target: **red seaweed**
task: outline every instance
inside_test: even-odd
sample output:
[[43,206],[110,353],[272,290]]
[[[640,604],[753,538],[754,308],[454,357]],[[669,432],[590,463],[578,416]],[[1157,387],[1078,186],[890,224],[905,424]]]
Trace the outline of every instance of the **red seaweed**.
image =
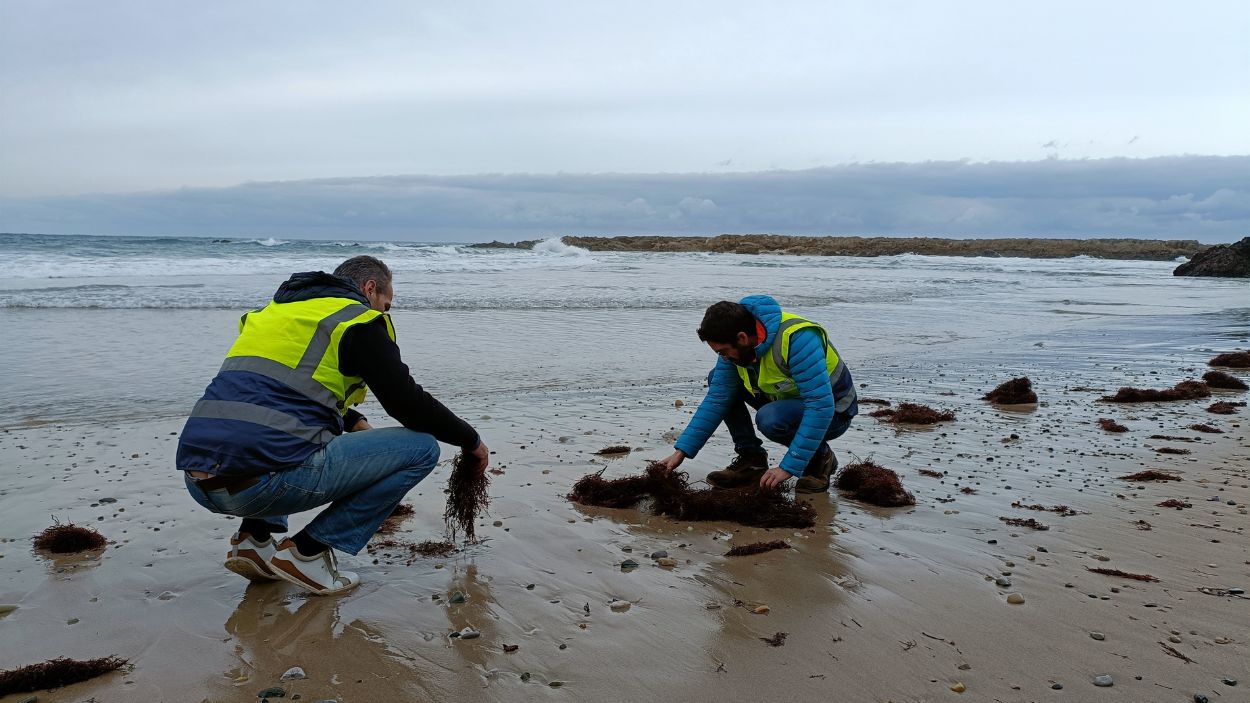
[[880,506],[893,507],[915,505],[914,496],[905,490],[897,474],[892,471],[867,460],[850,464],[841,471],[836,480],[837,488],[851,493],[852,498]]
[[1027,527],[1034,530],[1041,531],[1049,530],[1048,526],[1032,518],[1019,518],[999,517],[999,519],[1008,525],[1020,527]]
[[1027,505],[1017,501],[1012,503],[1012,507],[1020,509],[1025,509],[1039,511],[1054,512],[1063,516],[1072,516],[1079,513],[1065,505],[1057,505],[1052,507],[1048,507],[1038,504]]
[[777,632],[770,638],[759,637],[759,639],[770,645],[770,646],[777,647],[783,646],[788,634],[784,632]]
[[652,498],[652,511],[680,520],[695,521],[724,520],[755,527],[810,527],[815,524],[815,510],[810,503],[793,500],[779,490],[767,490],[754,486],[738,489],[690,489],[685,472],[669,471],[661,465],[653,462],[642,475],[608,480],[602,478],[602,471],[580,478],[566,497],[571,501],[586,505],[615,508],[631,507],[647,497]]
[[784,541],[779,540],[770,542],[759,542],[733,547],[724,555],[733,557],[742,556],[747,556],[780,549],[789,549],[790,545]]
[[456,455],[446,491],[448,496],[444,517],[448,532],[453,541],[458,530],[463,532],[467,541],[472,542],[476,539],[475,532],[475,518],[480,513],[485,513],[489,506],[489,498],[488,494],[489,480],[480,462],[474,458],[468,458],[461,453]]
[[1235,368],[1250,368],[1250,351],[1239,351],[1237,352],[1223,353],[1211,359],[1207,364],[1211,366],[1221,366]]
[[108,540],[93,528],[78,526],[72,523],[62,524],[54,517],[54,525],[44,530],[34,538],[34,546],[38,549],[60,554],[76,553],[100,549],[106,546]]
[[1168,499],[1157,504],[1157,507],[1164,507],[1180,509],[1193,507],[1190,503],[1175,499]]
[[1217,428],[1211,425],[1203,423],[1191,425],[1188,428],[1196,431],[1206,433],[1222,434],[1223,430]]
[[1038,397],[1032,388],[1030,379],[1026,377],[1018,377],[1001,384],[985,395],[982,398],[996,404],[1012,405],[1037,403]]
[[24,693],[57,688],[85,681],[116,670],[127,664],[127,660],[114,656],[88,660],[77,660],[61,657],[40,663],[0,672],[0,697],[12,693]]
[[1236,408],[1247,405],[1243,402],[1218,401],[1209,406],[1206,410],[1212,414],[1230,415],[1236,413]]
[[1155,470],[1147,470],[1140,472],[1118,477],[1119,479],[1138,482],[1161,481],[1182,481],[1181,477],[1174,474]]
[[1097,568],[1093,568],[1085,567],[1090,572],[1148,582],[1156,582],[1160,580],[1152,575],[1126,572],[1117,569]]
[[1107,402],[1124,403],[1153,402],[1167,402],[1189,400],[1209,397],[1211,393],[1209,387],[1203,382],[1192,380],[1186,380],[1176,384],[1173,388],[1161,390],[1121,387],[1114,396],[1104,396],[1100,399]]
[[1112,419],[1106,418],[1098,419],[1098,423],[1102,429],[1109,432],[1118,433],[1128,432],[1128,428],[1125,426]]
[[1230,374],[1220,371],[1210,371],[1203,374],[1203,379],[1210,387],[1214,388],[1230,390],[1246,390],[1250,388],[1244,381]]

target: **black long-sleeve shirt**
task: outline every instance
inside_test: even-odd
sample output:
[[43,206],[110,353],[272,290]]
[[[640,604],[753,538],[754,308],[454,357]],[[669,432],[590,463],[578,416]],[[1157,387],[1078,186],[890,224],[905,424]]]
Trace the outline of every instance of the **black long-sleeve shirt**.
[[[480,441],[479,436],[472,426],[452,412],[414,381],[406,364],[402,361],[399,348],[388,334],[385,320],[380,317],[373,321],[353,326],[344,333],[339,345],[339,367],[344,375],[361,377],[387,413],[408,429],[428,433],[440,441],[470,451],[476,449]],[[345,417],[348,429],[364,417],[356,410],[349,410]]]

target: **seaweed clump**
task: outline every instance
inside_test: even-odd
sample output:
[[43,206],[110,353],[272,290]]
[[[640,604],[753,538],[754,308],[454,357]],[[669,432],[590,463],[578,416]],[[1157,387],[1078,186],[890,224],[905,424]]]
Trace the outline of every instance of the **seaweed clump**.
[[1104,430],[1108,432],[1119,433],[1127,432],[1128,428],[1113,419],[1107,418],[1098,419],[1099,426]]
[[1057,505],[1052,507],[1048,507],[1040,504],[1024,504],[1021,502],[1017,501],[1012,503],[1012,507],[1020,509],[1025,509],[1039,511],[1053,512],[1063,516],[1073,516],[1078,514],[1076,511],[1065,505]]
[[996,404],[1012,405],[1019,404],[1032,404],[1038,402],[1038,398],[1031,386],[1031,380],[1026,377],[1018,377],[1001,384],[985,395],[982,398]]
[[1246,404],[1242,402],[1219,401],[1206,408],[1207,412],[1224,415],[1230,415],[1236,413],[1236,408],[1245,406]]
[[58,554],[78,553],[102,548],[107,545],[107,539],[93,528],[78,526],[72,523],[62,524],[58,519],[54,518],[54,525],[44,530],[34,538],[34,546],[39,549]]
[[1136,473],[1119,477],[1117,477],[1123,480],[1140,482],[1161,481],[1182,481],[1181,477],[1171,473],[1155,470],[1148,470]]
[[1176,499],[1168,499],[1157,504],[1157,507],[1163,507],[1174,508],[1178,510],[1186,508],[1192,507],[1192,504]]
[[811,504],[789,498],[778,489],[768,490],[752,487],[737,489],[690,489],[685,472],[671,471],[659,463],[652,463],[641,476],[629,476],[611,480],[603,479],[601,471],[578,480],[566,497],[571,501],[585,505],[616,508],[630,507],[650,496],[654,512],[687,521],[724,520],[754,527],[788,527],[805,528],[815,525],[816,510]]
[[1173,447],[1159,447],[1154,449],[1155,451],[1162,454],[1185,455],[1192,453],[1188,449]]
[[731,548],[725,555],[733,557],[740,556],[748,556],[774,550],[791,548],[789,544],[781,540],[767,542],[759,542],[743,545]]
[[626,454],[632,451],[631,447],[624,445],[614,445],[612,446],[606,447],[594,452],[597,455],[615,455]]
[[1221,366],[1233,368],[1250,368],[1250,351],[1239,351],[1237,352],[1223,353],[1211,359],[1208,363],[1209,366]]
[[955,414],[951,411],[939,411],[924,405],[909,403],[900,403],[897,409],[886,408],[869,413],[869,415],[896,424],[934,424],[940,422],[955,421]]
[[1097,568],[1092,568],[1086,567],[1088,571],[1095,573],[1148,582],[1156,582],[1160,579],[1151,575],[1126,572],[1117,569]]
[[777,647],[783,646],[788,635],[788,633],[782,632],[777,632],[770,638],[760,637],[759,639],[770,645],[770,646]]
[[1100,399],[1107,402],[1124,403],[1151,402],[1167,402],[1189,400],[1209,397],[1212,393],[1206,383],[1193,380],[1184,380],[1169,389],[1158,390],[1154,389],[1142,389],[1122,386],[1114,396],[1104,396]]
[[999,519],[1008,525],[1020,527],[1027,527],[1034,530],[1041,531],[1049,530],[1049,526],[1045,525],[1032,518],[1018,518],[1000,517]]
[[915,505],[914,496],[904,488],[896,472],[880,466],[869,460],[849,464],[837,476],[836,487],[851,494],[852,498],[880,506],[893,507]]
[[1200,423],[1198,424],[1190,425],[1189,429],[1204,433],[1222,434],[1223,430],[1217,428],[1211,425],[1204,423]]
[[392,534],[397,531],[403,521],[415,514],[415,510],[409,505],[403,503],[399,503],[378,529],[375,534],[386,535]]
[[1230,390],[1246,390],[1250,388],[1244,381],[1230,374],[1219,371],[1210,371],[1203,374],[1203,379],[1210,387],[1214,388]]
[[475,521],[477,514],[486,512],[489,507],[489,499],[488,492],[489,480],[480,461],[460,453],[456,455],[447,489],[448,500],[444,515],[444,519],[450,536],[454,539],[458,530],[463,531],[467,541],[475,541]]
[[0,672],[0,697],[12,693],[23,693],[57,688],[85,681],[116,670],[127,664],[128,660],[113,656],[87,660],[77,660],[61,657],[40,663]]

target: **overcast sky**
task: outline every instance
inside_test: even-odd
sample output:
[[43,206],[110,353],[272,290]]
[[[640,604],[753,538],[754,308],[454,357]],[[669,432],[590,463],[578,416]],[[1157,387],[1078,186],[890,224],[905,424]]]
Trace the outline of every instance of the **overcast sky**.
[[[1250,154],[1250,2],[833,2],[579,3],[557,2],[168,2],[0,0],[0,226],[11,231],[18,222],[13,209],[89,201],[42,197],[226,187],[245,183],[402,175],[559,174],[573,184],[573,174],[723,174],[820,169],[873,162],[1022,161]],[[1196,203],[1212,196],[1211,190],[1189,194]]]

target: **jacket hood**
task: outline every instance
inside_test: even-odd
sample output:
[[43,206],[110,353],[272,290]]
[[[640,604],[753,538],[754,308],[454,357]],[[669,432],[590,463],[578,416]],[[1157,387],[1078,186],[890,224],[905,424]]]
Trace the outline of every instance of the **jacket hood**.
[[273,298],[274,302],[281,303],[298,302],[316,298],[331,297],[346,298],[355,300],[367,306],[369,302],[352,280],[320,271],[295,273],[280,286]]
[[756,346],[756,356],[762,358],[774,340],[781,321],[782,310],[779,304],[773,297],[766,295],[750,295],[738,301],[757,319],[762,323],[766,331],[766,337]]

